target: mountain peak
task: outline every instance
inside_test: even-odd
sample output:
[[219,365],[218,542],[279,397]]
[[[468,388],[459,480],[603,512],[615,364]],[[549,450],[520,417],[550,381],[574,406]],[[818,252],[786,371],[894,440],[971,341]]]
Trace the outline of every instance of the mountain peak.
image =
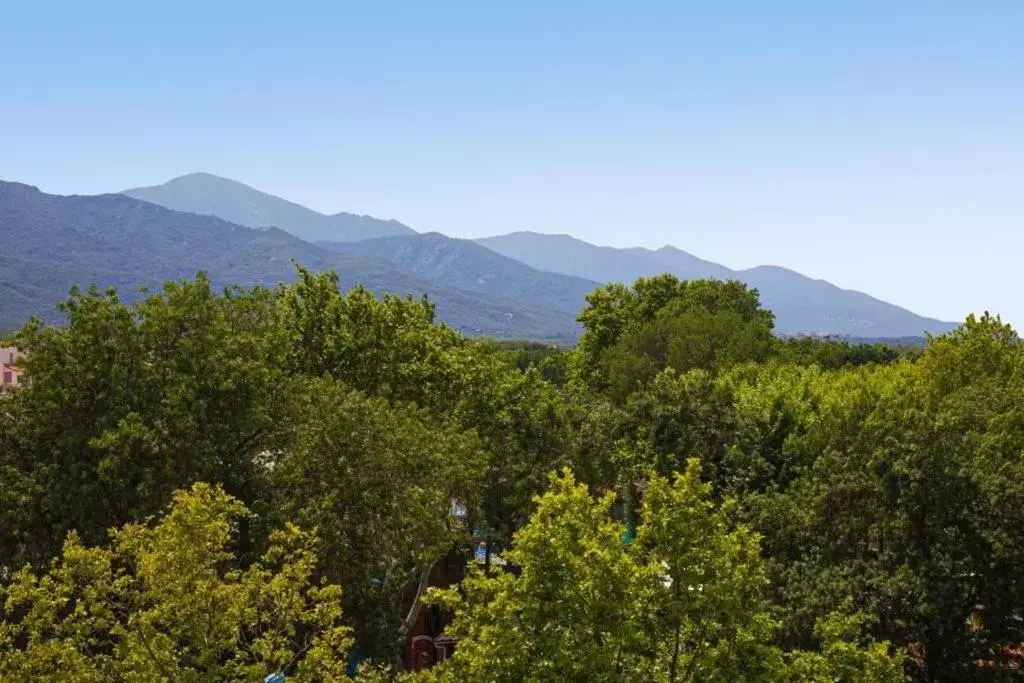
[[229,182],[235,184],[243,184],[238,181],[233,180],[211,173],[203,171],[195,171],[179,176],[168,181],[168,184],[185,180],[209,180]]
[[664,245],[655,250],[657,253],[668,254],[684,255],[689,256],[694,256],[686,251],[672,245]]
[[0,180],[0,190],[2,190],[6,193],[12,194],[16,193],[23,194],[28,194],[32,193],[41,194],[41,190],[36,186],[16,181],[8,181]]
[[495,288],[495,293],[461,289],[392,265],[389,260],[332,252],[276,229],[256,230],[227,222],[213,216],[179,212],[121,194],[90,196],[58,196],[39,192],[25,185],[0,182],[0,230],[7,240],[8,268],[0,282],[0,332],[13,331],[35,314],[48,322],[60,322],[64,315],[53,308],[53,303],[66,297],[70,286],[95,283],[103,289],[112,285],[128,302],[141,296],[139,286],[158,287],[164,282],[207,272],[216,285],[270,285],[295,279],[292,259],[315,271],[335,269],[345,290],[359,283],[374,292],[385,291],[416,296],[427,293],[437,305],[438,318],[465,333],[514,338],[536,338],[568,343],[579,333],[571,313],[540,306],[530,291],[523,294],[527,301],[505,297],[507,287]]
[[[243,189],[255,192],[259,191],[241,182],[204,171],[197,171],[175,177],[162,184],[139,189],[151,189],[161,187],[171,187],[196,186],[213,188],[217,187],[224,188]],[[125,190],[126,194],[136,190]]]
[[173,179],[161,185],[125,190],[122,194],[175,210],[202,215],[212,215],[232,223],[252,228],[277,227],[307,241],[356,241],[394,235],[415,233],[412,229],[394,220],[385,220],[345,213],[327,215],[254,188],[238,181],[205,172],[193,172]]

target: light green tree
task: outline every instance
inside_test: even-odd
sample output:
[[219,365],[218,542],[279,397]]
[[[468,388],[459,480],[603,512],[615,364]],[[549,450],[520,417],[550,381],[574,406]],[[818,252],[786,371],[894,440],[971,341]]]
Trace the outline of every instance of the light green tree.
[[667,681],[712,681],[767,680],[779,677],[782,666],[781,652],[773,641],[776,625],[770,616],[767,595],[768,581],[760,556],[758,537],[745,527],[734,527],[728,522],[729,506],[717,509],[710,500],[711,485],[701,483],[699,461],[690,459],[684,472],[674,476],[674,482],[662,477],[652,477],[643,494],[642,522],[637,535],[637,548],[648,568],[660,571],[662,582],[650,597],[653,616],[647,635],[657,646],[657,671]]
[[340,588],[315,581],[316,555],[310,538],[291,525],[272,535],[269,549],[257,563],[242,570],[230,549],[238,521],[248,514],[244,506],[218,488],[199,483],[189,492],[177,492],[166,516],[153,526],[133,523],[113,532],[110,547],[86,547],[71,533],[61,554],[42,575],[27,567],[17,572],[0,592],[0,680],[67,681],[252,681],[280,671],[297,681],[334,681],[343,676],[350,635],[342,620]]
[[473,574],[459,588],[431,595],[433,599],[457,613],[451,630],[461,636],[456,653],[440,673],[451,680],[526,681],[567,680],[628,680],[650,666],[652,648],[645,635],[649,617],[645,597],[654,589],[656,578],[622,545],[623,526],[610,518],[611,494],[596,500],[568,472],[552,478],[549,490],[539,498],[531,521],[515,535],[513,549],[507,553],[507,560],[520,568],[518,578],[509,573]]
[[786,675],[792,682],[835,683],[893,683],[907,679],[904,669],[904,657],[894,653],[888,641],[863,641],[862,633],[868,625],[868,615],[850,612],[850,600],[843,605],[843,610],[829,614],[819,619],[814,630],[819,646],[818,650],[792,652],[788,654]]
[[518,572],[470,576],[460,588],[431,594],[431,599],[456,612],[451,631],[461,636],[455,656],[422,678],[430,680],[544,681],[549,680],[755,681],[796,680],[808,673],[820,680],[857,681],[903,681],[902,654],[886,644],[861,639],[855,617],[823,621],[821,650],[813,653],[784,652],[775,639],[777,625],[771,615],[767,579],[756,534],[730,522],[730,504],[720,507],[711,504],[709,487],[700,481],[700,463],[692,460],[674,481],[654,476],[645,488],[640,528],[635,542],[624,543],[625,526],[611,518],[612,494],[595,498],[567,472],[553,478],[529,523],[516,534],[512,550],[506,555]]

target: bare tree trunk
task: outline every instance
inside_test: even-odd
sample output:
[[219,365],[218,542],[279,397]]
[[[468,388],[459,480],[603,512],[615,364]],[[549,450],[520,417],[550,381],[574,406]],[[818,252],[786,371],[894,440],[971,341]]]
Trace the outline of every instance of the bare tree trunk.
[[433,565],[426,565],[420,568],[421,573],[415,596],[409,612],[405,618],[401,629],[403,635],[407,634],[416,622],[422,607],[422,598],[425,593],[429,583],[429,576]]
[[677,680],[677,672],[680,648],[681,624],[677,624],[675,634],[673,653],[669,669],[669,681],[673,683]]

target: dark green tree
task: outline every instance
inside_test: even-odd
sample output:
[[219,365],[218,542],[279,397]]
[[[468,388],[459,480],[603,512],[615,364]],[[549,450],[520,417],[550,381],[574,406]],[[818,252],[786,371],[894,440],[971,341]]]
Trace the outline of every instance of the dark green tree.
[[620,404],[664,369],[671,368],[681,372],[696,368],[719,370],[741,362],[764,359],[772,352],[772,313],[760,307],[757,292],[736,281],[722,282],[709,280],[681,281],[669,274],[650,278],[640,278],[630,289],[616,283],[592,293],[579,318],[585,329],[580,341],[575,366],[576,377],[597,390],[606,392]]
[[294,442],[287,451],[273,455],[269,464],[274,493],[264,514],[271,520],[293,520],[317,535],[322,552],[321,566],[328,579],[344,588],[346,617],[352,622],[361,653],[389,663],[397,656],[418,610],[419,601],[434,566],[460,543],[468,542],[468,531],[451,514],[452,503],[457,500],[471,509],[478,508],[486,458],[474,433],[434,425],[425,414],[410,406],[396,407],[381,398],[369,398],[338,381],[326,378],[309,381],[293,409]]
[[87,544],[102,541],[108,528],[153,515],[169,502],[172,490],[211,480],[248,503],[258,496],[262,478],[258,454],[274,447],[282,433],[279,416],[289,393],[277,360],[280,340],[273,321],[273,297],[265,290],[216,294],[204,273],[194,280],[167,284],[161,292],[129,307],[112,292],[74,290],[62,307],[67,315],[67,325],[46,327],[32,322],[16,337],[17,346],[26,352],[27,385],[5,400],[2,467],[10,471],[17,490],[35,490],[32,516],[5,530],[16,558],[37,560],[54,554],[68,531],[75,528]]

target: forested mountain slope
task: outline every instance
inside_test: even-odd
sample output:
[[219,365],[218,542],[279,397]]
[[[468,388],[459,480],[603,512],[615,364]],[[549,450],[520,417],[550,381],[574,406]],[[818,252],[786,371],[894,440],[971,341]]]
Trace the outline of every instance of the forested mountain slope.
[[326,248],[347,254],[368,256],[416,273],[433,281],[471,291],[497,295],[576,315],[584,304],[586,294],[599,287],[599,283],[581,278],[535,269],[521,262],[499,254],[473,241],[453,238],[437,233],[380,238],[355,242],[319,242]]
[[163,281],[193,276],[204,269],[216,284],[269,285],[294,279],[293,259],[311,270],[336,269],[345,288],[361,283],[373,292],[427,293],[436,304],[439,318],[467,334],[573,341],[579,329],[570,315],[538,306],[447,286],[378,260],[360,255],[336,253],[304,241],[280,229],[250,229],[210,216],[175,211],[124,195],[52,196],[25,184],[0,182],[0,231],[5,241],[5,261],[0,270],[0,329],[13,330],[34,314],[52,321],[60,317],[52,304],[66,295],[70,285],[115,287],[125,296],[132,297],[140,286],[158,287]]

